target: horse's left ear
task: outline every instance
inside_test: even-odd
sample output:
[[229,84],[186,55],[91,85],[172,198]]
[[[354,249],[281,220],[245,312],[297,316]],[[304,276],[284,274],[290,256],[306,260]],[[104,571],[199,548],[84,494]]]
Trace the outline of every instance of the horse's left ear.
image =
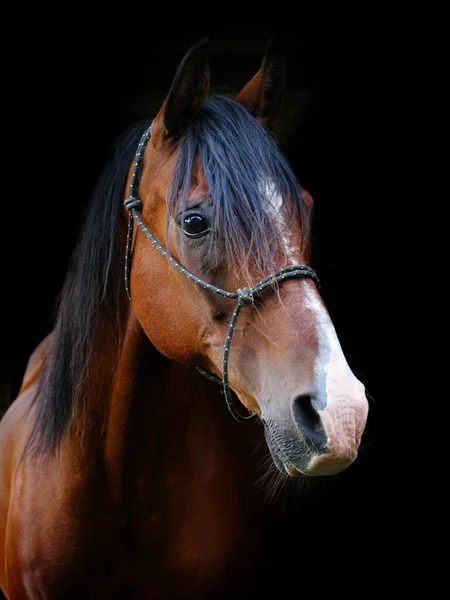
[[271,39],[265,51],[263,59],[259,70],[254,76],[244,87],[237,96],[236,100],[245,106],[253,116],[255,116],[261,123],[267,127],[271,126],[275,120],[281,107],[284,91],[286,67],[286,56],[279,40]]
[[210,75],[208,61],[208,39],[202,39],[189,49],[180,63],[168,93],[157,116],[152,125],[152,138],[162,137],[162,139],[179,138],[199,111],[207,98],[209,91]]

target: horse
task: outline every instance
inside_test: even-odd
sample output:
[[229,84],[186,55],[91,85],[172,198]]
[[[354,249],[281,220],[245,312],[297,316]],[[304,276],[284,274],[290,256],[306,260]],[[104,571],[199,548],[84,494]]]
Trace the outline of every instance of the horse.
[[349,367],[321,293],[318,275],[310,266],[313,198],[299,183],[271,128],[282,104],[285,59],[275,43],[268,44],[257,72],[237,94],[211,91],[207,40],[200,40],[184,54],[156,117],[132,124],[121,136],[97,184],[58,299],[53,329],[30,356],[18,395],[0,422],[0,586],[8,599],[219,598],[258,597],[270,557],[280,551],[270,543],[279,518],[281,500],[268,501],[266,484],[275,474],[284,482],[311,481],[341,473],[356,460],[368,417],[366,388]]

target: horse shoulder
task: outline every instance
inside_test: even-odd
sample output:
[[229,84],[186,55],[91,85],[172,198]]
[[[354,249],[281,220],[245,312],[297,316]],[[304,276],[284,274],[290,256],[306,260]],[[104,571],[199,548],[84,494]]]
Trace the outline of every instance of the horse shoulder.
[[49,333],[38,345],[32,353],[29,358],[17,398],[13,401],[0,422],[0,588],[7,589],[6,572],[7,534],[12,509],[11,502],[15,478],[22,453],[31,430],[32,416],[31,407],[41,372],[52,341],[52,333]]
[[20,395],[33,384],[37,382],[41,373],[47,355],[51,347],[53,336],[53,331],[41,341],[32,353],[29,358],[22,382],[19,392]]
[[12,509],[12,499],[15,477],[20,459],[31,429],[31,417],[29,410],[35,391],[35,386],[31,386],[18,396],[8,409],[0,422],[0,589],[8,590],[6,567],[8,550],[8,531]]

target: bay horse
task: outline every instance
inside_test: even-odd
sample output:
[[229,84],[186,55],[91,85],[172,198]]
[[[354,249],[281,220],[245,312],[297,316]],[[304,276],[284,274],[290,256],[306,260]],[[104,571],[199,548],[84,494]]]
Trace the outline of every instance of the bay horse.
[[277,472],[283,480],[305,479],[340,473],[356,459],[369,410],[365,389],[349,367],[319,290],[318,276],[310,266],[313,199],[299,183],[270,130],[281,103],[284,59],[273,42],[267,47],[259,70],[237,95],[212,93],[209,82],[208,43],[202,39],[185,54],[154,120],[137,122],[124,133],[96,188],[58,302],[54,328],[31,355],[18,396],[0,423],[0,586],[8,599],[152,599],[257,597],[257,581],[264,582],[265,557],[279,550],[270,547],[269,530],[275,525],[279,509],[255,484],[263,473]]

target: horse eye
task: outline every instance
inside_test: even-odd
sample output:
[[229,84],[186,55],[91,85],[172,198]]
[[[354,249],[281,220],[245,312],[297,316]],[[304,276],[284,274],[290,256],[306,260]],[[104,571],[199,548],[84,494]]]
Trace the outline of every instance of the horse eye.
[[183,217],[182,222],[182,227],[183,231],[187,236],[192,237],[199,237],[207,233],[209,229],[207,221],[199,214],[190,214]]

